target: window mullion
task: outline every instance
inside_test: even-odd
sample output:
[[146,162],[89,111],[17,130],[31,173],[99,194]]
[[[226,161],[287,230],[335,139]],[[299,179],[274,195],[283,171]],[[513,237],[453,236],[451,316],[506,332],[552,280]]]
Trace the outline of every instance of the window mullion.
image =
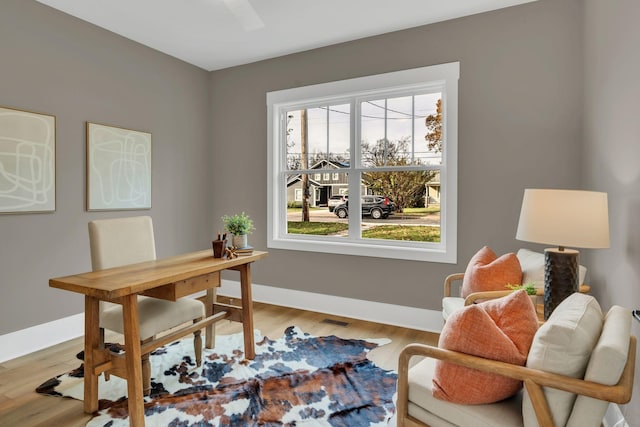
[[330,151],[330,130],[329,132],[330,126],[330,105],[327,105],[326,112],[326,160],[331,160],[329,155]]
[[388,137],[388,100],[386,97],[384,100],[384,134],[383,139],[384,137],[383,144],[384,142],[383,158],[383,162],[385,166],[387,165],[388,155],[388,146],[389,142]]
[[412,145],[411,154],[411,164],[415,164],[416,160],[415,155],[415,104],[415,97],[413,94],[411,97],[411,147]]
[[352,154],[349,169],[348,181],[349,185],[349,240],[359,240],[361,236],[360,232],[361,226],[361,215],[359,215],[360,209],[361,175],[356,171],[361,162],[360,158],[361,154],[360,145],[361,131],[360,114],[361,116],[360,106],[356,99],[352,99],[350,103],[351,110],[350,121],[350,149]]

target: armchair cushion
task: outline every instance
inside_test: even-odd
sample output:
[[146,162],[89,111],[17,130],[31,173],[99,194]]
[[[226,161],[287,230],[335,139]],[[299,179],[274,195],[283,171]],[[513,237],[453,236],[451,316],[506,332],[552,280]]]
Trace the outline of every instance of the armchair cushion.
[[522,280],[522,270],[517,256],[513,253],[506,254],[499,257],[488,247],[484,245],[471,259],[466,269],[463,280],[461,291],[462,298],[466,298],[469,294],[474,292],[504,290],[507,284],[521,284]]
[[[619,381],[625,366],[628,355],[629,345],[629,337],[631,333],[631,314],[629,310],[619,306],[615,306],[610,309],[605,318],[602,333],[592,353],[583,379],[607,385],[614,385]],[[590,426],[597,427],[601,424],[598,420],[603,419],[608,406],[608,402],[585,396],[577,396],[567,427],[585,427]]]
[[409,414],[430,426],[472,426],[476,427],[515,426],[522,426],[522,393],[518,393],[514,396],[496,403],[481,405],[465,405],[442,400],[434,397],[435,387],[433,382],[437,359],[425,358],[409,369],[408,379],[409,387]]
[[464,307],[465,303],[465,299],[458,297],[444,297],[442,303],[443,317],[445,320],[449,318],[451,314]]
[[[540,327],[533,340],[526,363],[526,367],[578,378],[583,378],[592,351],[600,335],[602,328],[602,314],[599,304],[592,296],[578,293],[574,293],[561,302],[553,312],[547,321]],[[566,425],[568,419],[575,401],[575,395],[555,389],[545,388],[544,392],[556,425]],[[523,401],[523,415],[525,427],[537,426],[536,416],[530,398],[525,390]]]
[[[440,337],[438,347],[519,365],[525,364],[531,343],[538,326],[536,311],[531,300],[523,289],[505,297],[467,306],[453,313],[446,322]],[[479,404],[496,402],[514,395],[522,386],[522,382],[503,376],[482,372],[450,363],[439,361],[436,366],[433,383],[434,396],[440,399],[463,404]]]

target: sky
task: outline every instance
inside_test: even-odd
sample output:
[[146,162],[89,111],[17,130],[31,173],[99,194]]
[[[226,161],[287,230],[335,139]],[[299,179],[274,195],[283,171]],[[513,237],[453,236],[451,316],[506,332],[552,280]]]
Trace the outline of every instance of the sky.
[[[386,137],[390,141],[397,141],[407,136],[413,143],[413,152],[415,156],[429,163],[440,162],[440,154],[427,153],[427,146],[424,137],[427,132],[425,117],[436,113],[436,104],[442,93],[429,93],[420,95],[366,100],[361,102],[361,140],[370,144]],[[333,153],[348,158],[349,152],[349,134],[350,104],[340,104],[307,109],[308,133],[308,151],[311,157],[316,153]],[[288,112],[288,155],[299,156],[301,135],[301,110]]]

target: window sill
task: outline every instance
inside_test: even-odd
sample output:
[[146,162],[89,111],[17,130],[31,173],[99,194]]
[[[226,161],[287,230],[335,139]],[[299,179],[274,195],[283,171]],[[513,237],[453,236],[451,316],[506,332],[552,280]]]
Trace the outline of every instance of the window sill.
[[331,241],[315,239],[311,236],[305,236],[292,239],[281,238],[277,239],[269,239],[268,248],[346,255],[420,261],[443,263],[457,263],[457,257],[455,253],[448,253],[441,249],[407,242],[398,242],[385,240],[382,244],[370,243],[362,241]]

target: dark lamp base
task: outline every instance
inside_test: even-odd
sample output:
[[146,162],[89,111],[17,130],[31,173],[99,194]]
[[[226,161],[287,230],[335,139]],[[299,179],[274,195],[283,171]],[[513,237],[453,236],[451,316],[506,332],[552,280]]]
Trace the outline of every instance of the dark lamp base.
[[558,249],[545,249],[545,282],[544,305],[544,319],[547,320],[553,311],[565,298],[579,290],[579,262],[578,264],[579,251],[568,249],[561,251]]

